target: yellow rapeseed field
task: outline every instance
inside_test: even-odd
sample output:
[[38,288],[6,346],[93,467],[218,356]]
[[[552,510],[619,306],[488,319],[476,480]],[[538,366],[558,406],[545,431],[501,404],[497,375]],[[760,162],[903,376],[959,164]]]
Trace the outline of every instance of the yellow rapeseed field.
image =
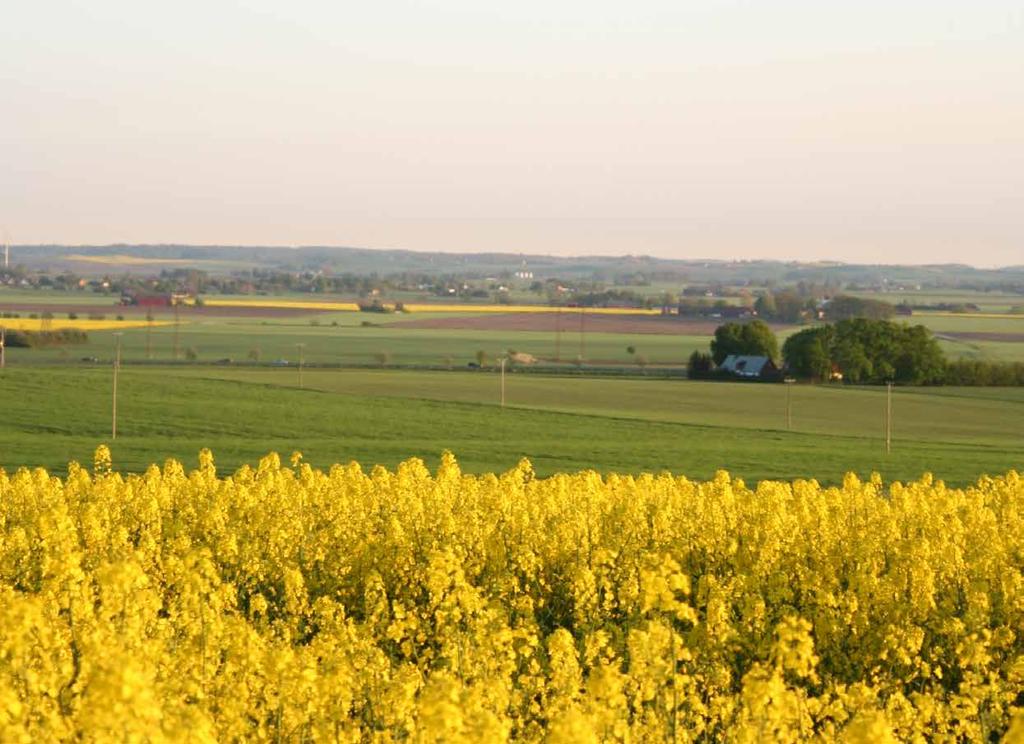
[[66,329],[88,331],[118,330],[144,327],[148,325],[157,326],[173,325],[172,321],[156,321],[148,322],[144,319],[109,320],[71,319],[56,317],[50,319],[30,318],[22,317],[20,318],[0,318],[0,327],[10,330],[27,331],[54,330],[61,330]]
[[927,475],[907,485],[847,476],[842,486],[826,488],[813,481],[745,483],[721,472],[705,483],[669,475],[602,475],[592,471],[537,479],[526,461],[505,474],[465,475],[449,454],[434,475],[415,459],[391,471],[349,463],[324,471],[270,454],[255,467],[219,476],[207,450],[192,473],[173,460],[135,476],[113,472],[108,449],[100,447],[91,470],[73,463],[64,478],[37,469],[0,474],[0,742],[76,741],[557,742],[1023,741],[1024,731],[1024,477],[1014,472],[956,490]]
[[355,312],[359,310],[358,304],[353,302],[304,301],[294,300],[250,299],[225,299],[203,298],[203,305],[210,307],[239,307],[297,309],[340,311],[350,311]]
[[[613,308],[572,308],[541,305],[469,304],[459,304],[403,303],[404,310],[411,313],[432,312],[478,314],[491,313],[568,313],[584,311],[588,314],[613,315],[659,315],[662,311],[653,309]],[[333,311],[359,311],[358,303],[346,302],[258,299],[241,298],[237,299],[223,299],[203,298],[203,305],[211,307],[243,307],[322,310]],[[385,303],[386,307],[393,308],[395,303]]]

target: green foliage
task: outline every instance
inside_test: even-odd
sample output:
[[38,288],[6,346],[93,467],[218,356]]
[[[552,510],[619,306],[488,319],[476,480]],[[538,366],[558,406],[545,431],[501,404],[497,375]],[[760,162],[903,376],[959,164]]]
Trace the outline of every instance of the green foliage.
[[760,317],[788,323],[800,322],[805,316],[808,309],[809,300],[802,297],[796,292],[791,290],[782,290],[777,292],[764,294],[755,302],[754,309]]
[[878,300],[845,295],[838,295],[828,302],[825,312],[828,319],[834,321],[856,318],[864,318],[876,320],[887,320],[895,315],[895,307],[890,303]]
[[922,326],[908,326],[887,321],[856,318],[841,321],[832,326],[823,326],[802,331],[789,338],[783,348],[785,362],[792,374],[811,379],[826,379],[834,365],[839,368],[845,381],[853,383],[881,383],[889,381],[914,385],[941,383],[945,377],[946,363],[938,344],[927,329]]
[[714,364],[721,364],[730,354],[767,356],[775,360],[778,356],[778,344],[775,334],[767,324],[759,319],[745,323],[727,323],[717,328],[710,346]]
[[714,364],[711,355],[695,349],[689,358],[687,372],[690,379],[706,379],[714,372]]
[[783,345],[782,353],[789,374],[802,378],[821,381],[828,379],[832,371],[831,348],[835,335],[834,328],[828,324],[804,329],[788,337]]
[[974,386],[1024,386],[1024,363],[1017,362],[1011,363],[1003,363],[984,360],[968,359],[960,359],[948,362],[945,371],[944,383],[951,385]]
[[72,329],[62,329],[49,331],[10,330],[6,332],[6,346],[13,348],[43,348],[75,344],[82,344],[88,342],[88,336],[84,331]]

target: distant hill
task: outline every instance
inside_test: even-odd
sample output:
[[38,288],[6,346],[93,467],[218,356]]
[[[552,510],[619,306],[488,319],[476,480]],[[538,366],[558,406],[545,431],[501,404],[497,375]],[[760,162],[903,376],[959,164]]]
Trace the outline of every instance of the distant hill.
[[11,245],[11,263],[35,270],[70,271],[85,275],[156,274],[162,269],[196,268],[214,274],[232,274],[256,269],[335,274],[381,275],[408,274],[453,275],[469,278],[507,275],[519,271],[531,272],[536,279],[559,278],[602,281],[664,281],[692,283],[754,284],[832,281],[846,283],[946,286],[1005,283],[1009,285],[1024,284],[1024,265],[997,269],[981,269],[961,264],[925,265],[865,265],[834,262],[734,261],[707,259],[667,259],[648,256],[581,256],[571,257],[502,253],[452,253],[322,246],[284,247],[260,246],[202,246],[169,244],[147,245],[119,244],[101,246]]

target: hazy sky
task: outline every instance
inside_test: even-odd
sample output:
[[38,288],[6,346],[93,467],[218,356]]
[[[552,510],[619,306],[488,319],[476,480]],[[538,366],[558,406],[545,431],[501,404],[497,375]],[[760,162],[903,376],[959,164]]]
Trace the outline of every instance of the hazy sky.
[[0,0],[0,221],[15,243],[165,242],[292,245],[325,244],[458,251],[490,250],[576,254],[645,253],[671,257],[786,258],[900,262],[960,261],[982,265],[1024,263],[1024,4],[1021,0],[887,1],[581,0],[290,1]]

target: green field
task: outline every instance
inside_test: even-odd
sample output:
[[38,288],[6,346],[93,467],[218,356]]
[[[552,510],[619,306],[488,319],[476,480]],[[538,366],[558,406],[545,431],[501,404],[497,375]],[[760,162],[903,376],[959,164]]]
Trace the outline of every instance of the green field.
[[[405,318],[357,313],[337,313],[321,316],[278,318],[196,318],[183,322],[178,333],[178,346],[182,355],[191,348],[202,363],[225,359],[244,362],[255,349],[264,363],[279,360],[297,361],[300,343],[305,361],[312,363],[361,365],[376,364],[382,353],[392,365],[466,366],[482,349],[491,359],[512,349],[543,358],[554,358],[556,350],[555,334],[530,331],[490,331],[404,328],[393,324]],[[707,349],[707,336],[603,333],[585,333],[584,356],[590,363],[632,365],[634,360],[627,350],[631,345],[652,364],[682,366],[694,349]],[[87,357],[112,358],[115,339],[110,331],[90,332],[88,343],[60,349],[9,349],[9,359],[16,363],[67,362]],[[147,336],[153,360],[172,360],[176,334],[173,326],[125,329],[122,341],[125,360],[146,360]],[[580,352],[579,334],[562,332],[561,358],[566,361],[574,360]],[[156,314],[157,320],[171,320],[171,314]]]
[[[391,466],[410,456],[421,456],[432,466],[445,448],[454,451],[468,471],[502,470],[529,456],[539,474],[586,469],[633,472],[666,470],[704,478],[723,467],[747,479],[809,477],[836,483],[846,470],[882,472],[887,478],[912,479],[927,470],[957,484],[1024,465],[1024,390],[905,389],[895,392],[894,452],[887,456],[882,443],[884,392],[876,389],[797,387],[792,391],[793,431],[786,431],[786,389],[780,385],[700,383],[679,380],[601,379],[512,374],[506,377],[507,408],[499,408],[499,376],[493,373],[331,370],[306,370],[299,390],[297,370],[261,370],[125,367],[120,375],[119,436],[112,444],[116,465],[132,471],[173,456],[194,464],[198,448],[210,447],[225,470],[256,461],[267,452],[300,450],[316,466],[348,461]],[[111,372],[110,368],[9,367],[0,377],[5,414],[0,425],[0,465],[9,470],[21,466],[43,466],[60,472],[71,459],[88,462],[97,443],[110,442]]]
[[[297,362],[300,344],[307,363],[362,366],[378,364],[381,359],[394,366],[466,366],[482,350],[491,360],[511,349],[529,353],[541,359],[554,359],[556,351],[555,333],[530,331],[492,331],[406,328],[396,324],[405,318],[354,313],[337,313],[283,318],[198,317],[183,322],[176,334],[174,326],[126,329],[122,338],[124,358],[130,361],[173,361],[176,335],[181,360],[190,349],[201,363],[228,359],[244,362],[255,352],[264,363],[282,360]],[[1014,338],[1024,332],[1024,315],[1021,319],[931,316],[916,316],[911,322],[924,324],[937,334],[942,350],[950,357],[967,357],[1003,361],[1024,361],[1024,344]],[[586,332],[584,339],[583,354],[588,364],[635,366],[635,357],[627,351],[632,347],[653,366],[682,366],[694,349],[707,350],[710,337],[681,334],[672,335]],[[86,344],[42,350],[8,349],[8,360],[14,363],[67,363],[91,357],[106,360],[114,355],[114,337],[111,331],[92,331]],[[581,351],[579,334],[566,330],[561,336],[561,360],[571,363]],[[1006,341],[955,336],[962,333],[1008,334]],[[157,320],[171,320],[173,316],[157,313]],[[780,331],[781,342],[789,331]]]
[[[543,359],[559,358],[570,364],[582,353],[587,364],[635,367],[638,356],[651,366],[681,367],[695,349],[707,350],[710,336],[585,332],[582,345],[574,327],[565,326],[558,346],[553,332],[502,330],[424,329],[403,327],[403,321],[450,317],[453,313],[417,313],[411,316],[347,312],[280,315],[269,309],[259,316],[231,317],[229,310],[221,314],[199,314],[185,309],[178,331],[169,326],[125,330],[123,338],[123,356],[130,361],[172,361],[176,345],[181,359],[193,353],[200,363],[229,359],[244,362],[256,353],[264,364],[281,360],[298,361],[300,343],[304,359],[311,364],[362,366],[372,365],[465,367],[481,351],[492,359],[512,349]],[[1024,361],[1024,316],[998,317],[918,313],[905,321],[926,326],[937,336],[944,353],[953,358],[963,357],[1007,362]],[[53,312],[56,324],[67,315],[60,305],[93,305],[110,320],[119,314],[138,319],[142,312],[112,305],[113,297],[84,292],[67,293],[0,290],[0,311],[6,303],[29,305]],[[112,358],[114,347],[112,331],[91,332],[87,344],[55,349],[35,350],[8,349],[11,363],[70,363],[93,357],[103,360]],[[973,301],[990,311],[1005,311],[1016,295],[954,292],[947,294],[924,294],[915,301]],[[352,301],[352,297],[294,296],[282,299]],[[170,321],[175,318],[168,308],[153,310],[157,321]],[[796,328],[777,327],[780,342]],[[893,301],[889,293],[879,296]]]
[[[579,335],[567,329],[560,340],[565,375],[513,371],[506,376],[506,408],[499,407],[499,377],[493,369],[467,371],[480,350],[492,359],[512,348],[546,360],[555,357],[554,332],[414,329],[397,325],[409,317],[347,312],[239,317],[183,311],[181,325],[123,331],[119,434],[113,450],[118,466],[135,471],[171,456],[193,463],[199,447],[211,447],[225,470],[256,461],[267,452],[301,450],[314,465],[353,460],[392,466],[413,455],[434,463],[445,448],[454,451],[469,471],[503,470],[528,456],[541,474],[590,468],[631,472],[668,470],[702,478],[723,467],[747,479],[809,477],[836,483],[847,469],[907,480],[930,470],[957,484],[1024,465],[1024,389],[900,388],[894,395],[894,449],[886,456],[883,443],[885,391],[875,388],[704,383],[640,374],[631,346],[653,366],[679,371],[693,349],[707,349],[708,336],[609,333],[585,334],[585,365],[579,372],[569,363],[580,352]],[[88,461],[96,445],[110,440],[112,332],[90,332],[88,343],[63,348],[7,350],[8,367],[0,376],[5,415],[0,423],[0,467],[41,466],[61,471],[69,460]],[[932,327],[948,355],[1024,361],[1024,344],[1012,339],[1024,331],[1024,319],[923,315],[910,319]],[[3,293],[0,298],[51,309],[59,319],[61,310],[42,293]],[[633,376],[609,378],[584,374],[597,365],[617,366]],[[306,365],[300,390],[296,363],[301,350]],[[105,315],[140,315],[110,306]],[[1003,334],[1004,338],[956,336],[965,333]],[[185,364],[186,350],[195,353],[198,364]],[[157,320],[171,320],[172,312],[157,311]],[[262,366],[248,364],[255,349]],[[85,304],[75,293],[63,301]],[[787,425],[787,395],[792,427]]]

